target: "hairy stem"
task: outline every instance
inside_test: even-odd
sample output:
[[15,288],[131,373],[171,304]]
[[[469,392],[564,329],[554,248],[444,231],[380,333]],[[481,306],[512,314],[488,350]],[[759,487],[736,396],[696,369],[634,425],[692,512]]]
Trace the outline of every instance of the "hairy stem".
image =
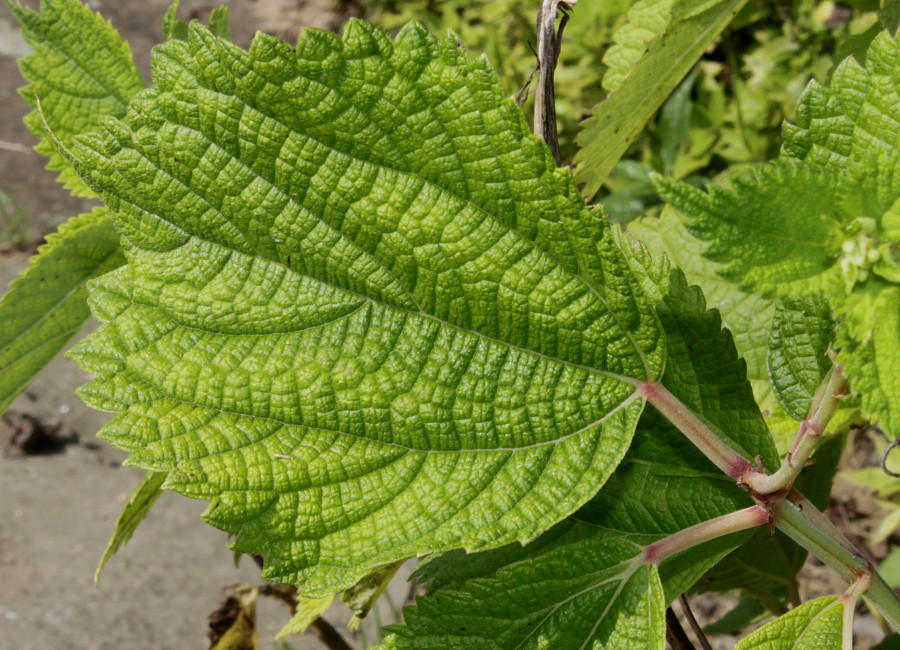
[[[844,539],[844,545],[835,540],[831,531],[823,530],[816,515],[810,516],[814,512],[824,518],[815,508],[801,507],[793,499],[797,491],[792,491],[791,498],[778,500],[772,505],[776,526],[799,544],[832,568],[854,581],[863,575],[871,574],[871,583],[867,595],[895,631],[900,631],[900,599],[876,572],[868,560],[857,551],[851,551],[852,545]],[[813,518],[818,520],[814,524]]]
[[[872,581],[867,595],[894,631],[900,631],[900,599],[877,573],[871,564],[836,527],[801,494],[785,485],[772,492],[758,492],[747,482],[754,473],[760,474],[759,470],[722,440],[685,405],[660,384],[653,382],[640,382],[638,392],[687,437],[707,458],[749,492],[758,505],[723,517],[752,517],[750,510],[774,524],[801,546],[840,573],[852,580],[869,572]],[[676,533],[645,548],[642,559],[646,563],[657,563],[666,557],[719,535],[706,536],[721,525],[718,518]],[[826,423],[833,413],[844,386],[839,378],[828,382],[816,397],[814,407],[817,420]],[[800,440],[797,448],[805,443]]]
[[751,490],[760,494],[770,494],[790,486],[807,463],[846,390],[847,380],[840,365],[835,365],[823,381],[815,395],[806,418],[802,421],[792,445],[780,467],[774,474],[768,475],[753,469],[744,480]]
[[727,475],[737,481],[741,480],[752,466],[748,460],[733,450],[722,440],[684,404],[661,384],[654,382],[640,382],[638,392],[677,428],[708,458]]
[[658,564],[664,560],[682,551],[707,541],[732,533],[763,525],[769,522],[769,514],[763,506],[755,505],[735,512],[729,513],[684,529],[646,546],[637,561],[643,564]]

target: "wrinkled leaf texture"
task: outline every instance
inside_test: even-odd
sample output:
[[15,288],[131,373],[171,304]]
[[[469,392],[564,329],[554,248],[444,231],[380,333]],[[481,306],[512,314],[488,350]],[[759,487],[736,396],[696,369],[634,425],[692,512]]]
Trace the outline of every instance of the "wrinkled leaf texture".
[[603,484],[626,450],[642,406],[635,383],[661,374],[665,343],[652,303],[635,280],[602,213],[587,211],[567,171],[557,170],[543,142],[531,136],[516,105],[504,98],[486,60],[469,60],[452,35],[440,41],[412,23],[393,41],[366,22],[353,21],[342,38],[320,30],[304,30],[296,49],[260,33],[248,53],[192,24],[186,41],[169,41],[153,51],[154,88],[133,99],[126,121],[104,120],[102,132],[77,138],[68,154],[85,180],[117,214],[117,225],[127,241],[128,265],[92,284],[91,308],[107,324],[72,352],[79,365],[100,376],[80,391],[92,406],[120,412],[101,435],[131,453],[129,464],[171,473],[164,487],[211,502],[205,520],[235,534],[235,549],[267,555],[266,577],[302,585],[310,596],[347,588],[373,567],[416,554],[459,547],[475,549],[528,540],[580,507]]

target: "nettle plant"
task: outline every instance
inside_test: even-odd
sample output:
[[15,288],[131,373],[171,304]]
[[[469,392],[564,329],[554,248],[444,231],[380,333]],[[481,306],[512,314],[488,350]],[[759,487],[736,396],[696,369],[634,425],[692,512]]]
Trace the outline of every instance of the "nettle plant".
[[[105,323],[69,353],[94,379],[79,391],[85,402],[118,415],[99,433],[148,473],[125,508],[105,559],[127,540],[162,488],[210,502],[203,519],[234,536],[234,550],[265,556],[265,578],[300,587],[299,628],[342,592],[374,598],[399,562],[422,556],[417,575],[429,589],[382,638],[384,648],[663,648],[667,606],[684,592],[741,588],[779,616],[738,643],[738,648],[851,648],[853,613],[863,593],[892,629],[900,629],[900,600],[865,557],[822,514],[848,422],[864,419],[900,431],[900,212],[900,47],[887,32],[872,41],[864,65],[848,58],[826,86],[812,85],[802,98],[779,160],[706,192],[658,177],[656,184],[671,207],[659,218],[640,220],[626,235],[611,227],[601,206],[586,207],[569,169],[558,169],[546,144],[531,133],[518,106],[504,95],[488,62],[410,22],[393,39],[371,24],[352,20],[342,35],[304,29],[295,48],[261,33],[246,52],[228,41],[227,16],[218,11],[209,28],[165,15],[166,42],[153,50],[153,84],[146,88],[125,44],[108,23],[75,0],[43,0],[39,14],[10,3],[34,52],[22,60],[29,127],[43,139],[38,147],[72,193],[104,201],[52,235],[0,303],[3,408],[78,330],[91,312]],[[650,79],[657,104],[685,73],[742,2],[663,2],[654,33],[639,32],[646,50],[588,124],[575,178],[596,188],[650,114],[629,108]],[[809,550],[848,579],[846,592],[800,604],[795,575]],[[772,583],[740,577],[746,563],[763,563],[785,579]],[[691,281],[704,286],[733,334]]]

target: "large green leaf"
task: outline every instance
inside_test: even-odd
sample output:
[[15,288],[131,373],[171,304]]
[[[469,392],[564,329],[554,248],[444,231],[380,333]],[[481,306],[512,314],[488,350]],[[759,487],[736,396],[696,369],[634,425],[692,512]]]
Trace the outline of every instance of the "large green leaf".
[[[22,27],[22,33],[34,52],[18,61],[23,75],[30,83],[19,91],[29,105],[36,108],[39,102],[45,120],[60,141],[68,145],[76,134],[97,130],[99,116],[124,117],[128,102],[135,93],[144,87],[144,83],[133,61],[129,45],[122,39],[109,23],[78,0],[41,0],[39,13],[27,9],[12,0],[5,0]],[[58,180],[78,196],[94,196],[46,137],[45,127],[37,110],[25,117],[25,123],[34,134],[42,138],[35,150],[51,158],[47,169],[61,172]]]
[[[666,99],[747,0],[641,0],[628,12],[632,25],[621,28],[627,32],[618,38],[618,47],[611,50],[614,80],[612,93],[596,107],[577,138],[581,149],[576,156],[576,179],[585,184],[585,193],[589,196],[596,194],[611,170]],[[630,65],[630,70],[623,76],[624,68]]]
[[46,242],[30,260],[29,266],[0,299],[0,414],[4,411],[50,361],[56,357],[67,344],[83,327],[90,316],[87,304],[87,281],[121,265],[124,260],[115,228],[107,210],[99,209],[74,218],[48,237]]
[[267,555],[266,575],[318,595],[349,587],[372,568],[411,555],[456,547],[483,548],[529,539],[581,506],[607,478],[626,450],[642,407],[635,384],[662,372],[663,335],[652,304],[635,279],[602,213],[588,213],[567,171],[557,170],[544,143],[531,136],[517,106],[505,99],[484,60],[470,61],[451,38],[440,41],[411,24],[392,41],[368,23],[351,22],[343,38],[320,30],[304,30],[295,51],[270,36],[258,35],[247,53],[193,24],[187,42],[172,40],[154,50],[154,89],[135,98],[126,121],[106,120],[102,133],[78,138],[71,151],[81,173],[118,215],[129,264],[93,284],[92,308],[107,324],[75,350],[77,362],[100,376],[81,391],[87,402],[120,413],[101,433],[115,444],[133,451],[129,463],[171,473],[165,487],[211,502],[206,521],[236,534],[235,549]]

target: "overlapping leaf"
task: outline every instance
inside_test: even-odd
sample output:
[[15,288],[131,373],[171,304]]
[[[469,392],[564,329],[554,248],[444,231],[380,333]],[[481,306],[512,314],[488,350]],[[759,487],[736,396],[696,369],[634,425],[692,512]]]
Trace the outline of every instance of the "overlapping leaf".
[[[21,25],[23,35],[34,52],[19,61],[22,73],[30,83],[19,91],[29,105],[36,108],[39,101],[43,117],[52,129],[56,138],[68,145],[77,134],[97,130],[100,116],[124,117],[128,100],[145,85],[132,59],[130,48],[109,23],[78,0],[41,0],[39,13],[27,9],[12,0],[5,1]],[[46,131],[37,110],[25,117],[25,123],[34,134],[43,139],[35,149],[50,158],[48,169],[60,172],[59,180],[73,193],[80,196],[94,196],[46,137]]]
[[[668,0],[642,0],[629,11],[629,19],[635,21],[620,38],[619,47],[612,52],[613,59],[614,91],[596,107],[577,138],[581,149],[576,156],[577,169],[576,179],[585,184],[585,192],[589,197],[595,195],[614,166],[669,95],[747,0],[686,0],[675,2]],[[623,78],[624,66],[631,67]]]
[[641,548],[623,539],[588,539],[554,549],[533,559],[528,559],[505,568],[489,579],[469,580],[464,591],[443,591],[427,598],[418,598],[416,607],[405,610],[406,625],[390,628],[383,647],[387,649],[430,648],[486,649],[555,647],[615,650],[663,650],[665,637],[664,604],[663,590],[655,566],[635,565],[631,561]]
[[757,169],[755,176],[737,179],[730,188],[714,186],[706,193],[669,181],[658,181],[662,195],[688,217],[690,232],[708,243],[705,255],[726,265],[720,274],[747,289],[786,297],[823,294],[837,320],[838,361],[847,368],[853,390],[862,396],[862,413],[892,430],[900,426],[900,385],[895,381],[900,364],[896,352],[900,343],[900,307],[895,297],[900,294],[900,262],[897,257],[900,229],[895,205],[900,197],[900,156],[896,145],[900,136],[896,81],[900,73],[897,43],[886,33],[873,40],[864,68],[850,58],[840,66],[829,87],[811,86],[800,101],[796,126],[785,125],[784,157],[772,165]]
[[71,220],[47,238],[47,242],[30,261],[30,265],[0,300],[0,412],[4,411],[32,380],[68,343],[82,328],[90,315],[87,304],[87,281],[117,267],[124,261],[115,228],[107,210],[99,209]]
[[759,629],[737,643],[734,650],[840,650],[842,646],[843,614],[844,602],[833,596],[827,596],[807,602]]
[[815,393],[832,366],[828,351],[834,339],[834,324],[828,302],[821,295],[786,301],[777,307],[770,339],[767,363],[774,390],[779,401],[788,413],[798,421],[807,417]]
[[266,576],[302,585],[311,596],[348,587],[373,567],[422,552],[458,547],[481,548],[529,539],[583,504],[605,480],[626,450],[641,407],[634,383],[662,372],[663,336],[651,303],[634,279],[606,222],[587,212],[567,172],[556,169],[545,145],[531,136],[515,104],[504,99],[486,62],[469,60],[451,37],[440,42],[412,24],[393,41],[367,23],[352,22],[343,38],[318,30],[305,30],[295,51],[269,36],[258,35],[248,53],[194,25],[186,41],[170,41],[154,50],[154,89],[135,98],[126,121],[106,120],[100,134],[77,139],[71,155],[87,181],[118,214],[117,224],[128,240],[128,265],[93,284],[92,308],[108,324],[76,349],[75,359],[100,377],[81,391],[90,404],[122,413],[102,431],[115,444],[133,451],[129,463],[171,474],[165,487],[212,502],[205,519],[236,534],[235,549],[267,554]]

